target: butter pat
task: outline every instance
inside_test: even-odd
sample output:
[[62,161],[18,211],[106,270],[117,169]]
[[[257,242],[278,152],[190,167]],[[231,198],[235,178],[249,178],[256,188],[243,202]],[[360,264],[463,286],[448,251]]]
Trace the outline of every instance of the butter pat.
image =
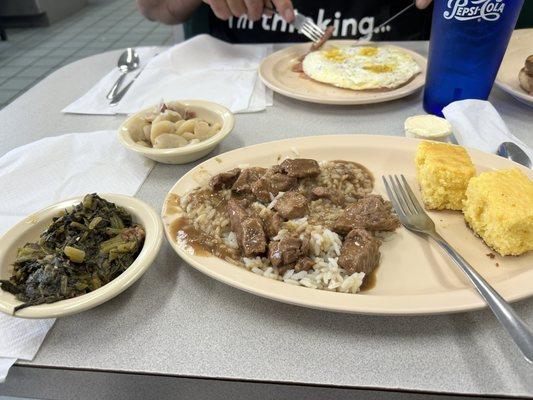
[[405,134],[407,137],[425,139],[440,141],[446,141],[447,137],[452,134],[452,126],[446,119],[431,115],[418,115],[407,118],[404,123]]

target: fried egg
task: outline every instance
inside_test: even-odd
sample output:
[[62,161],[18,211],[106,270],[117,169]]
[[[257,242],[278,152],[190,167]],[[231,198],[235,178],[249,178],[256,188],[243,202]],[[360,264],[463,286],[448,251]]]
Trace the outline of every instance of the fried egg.
[[336,46],[330,45],[306,55],[302,63],[302,67],[305,74],[312,79],[321,82],[344,88],[355,90],[380,89],[393,89],[401,86],[407,82],[414,76],[420,72],[420,67],[409,54],[401,50],[389,47],[384,47],[342,45]]

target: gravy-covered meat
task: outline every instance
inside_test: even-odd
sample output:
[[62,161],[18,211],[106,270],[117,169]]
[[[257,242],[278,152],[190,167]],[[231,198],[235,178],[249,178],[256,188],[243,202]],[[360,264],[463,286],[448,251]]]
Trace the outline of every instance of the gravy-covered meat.
[[234,192],[242,194],[251,193],[251,185],[258,180],[268,171],[264,168],[258,167],[245,168],[247,169],[242,170],[240,174],[234,183],[232,189]]
[[345,293],[354,293],[372,288],[374,273],[363,280],[350,278],[353,273],[371,273],[379,264],[381,242],[375,236],[376,232],[396,229],[400,224],[389,202],[376,195],[371,195],[375,179],[369,170],[356,162],[341,160],[327,161],[299,158],[282,160],[278,154],[279,164],[264,168],[250,162],[250,167],[228,170],[212,177],[209,183],[172,200],[172,206],[186,214],[178,225],[177,240],[197,251],[204,251],[264,277],[283,281],[289,284]]
[[300,257],[306,255],[309,249],[309,244],[307,240],[300,240],[297,235],[287,235],[279,241],[272,241],[269,245],[269,258],[273,266],[281,266],[291,264],[297,262]]
[[312,259],[306,256],[299,259],[297,263],[295,264],[294,268],[295,272],[306,271],[308,271],[314,267],[315,263]]
[[298,178],[311,177],[316,176],[320,174],[320,169],[319,165],[317,161],[312,159],[285,159],[280,165],[281,168],[288,176]]
[[359,272],[370,273],[374,268],[378,266],[380,255],[379,250],[380,242],[369,232],[363,229],[353,229],[347,235],[341,249],[340,255],[338,259],[338,265],[349,273]]
[[333,204],[340,205],[338,206],[343,206],[345,202],[345,198],[342,192],[336,189],[327,187],[317,186],[312,189],[311,192],[312,197],[315,199],[325,198],[331,200]]
[[389,201],[384,200],[380,195],[368,195],[361,198],[355,203],[348,205],[341,216],[337,220],[334,225],[334,230],[338,233],[345,234],[355,228],[360,228],[372,231],[392,231],[399,227],[400,223],[397,217],[392,211],[392,207]]
[[279,198],[277,200],[274,207],[278,212],[280,216],[286,219],[291,219],[300,218],[306,215],[308,211],[308,202],[307,198],[303,195],[299,193],[295,192],[286,192]]
[[268,217],[264,220],[264,225],[266,232],[269,237],[272,237],[276,236],[281,229],[282,228],[283,218],[277,213],[275,213]]
[[261,220],[257,216],[250,215],[239,200],[232,198],[228,200],[227,209],[232,230],[235,232],[239,246],[243,252],[247,257],[264,253],[266,249],[266,239]]
[[272,197],[276,196],[280,192],[285,192],[295,187],[297,183],[297,179],[279,172],[275,169],[270,169],[259,179],[251,184],[251,190],[254,196],[260,201],[266,203],[271,201]]
[[210,188],[214,191],[227,188],[231,188],[237,179],[241,171],[239,168],[235,168],[226,172],[221,173],[214,176],[210,179],[209,184]]

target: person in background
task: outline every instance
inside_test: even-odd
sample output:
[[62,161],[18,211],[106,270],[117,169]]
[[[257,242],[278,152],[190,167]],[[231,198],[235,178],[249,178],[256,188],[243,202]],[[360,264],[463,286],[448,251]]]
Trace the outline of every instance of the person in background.
[[[325,1],[313,0],[227,0],[195,0],[137,0],[140,10],[148,19],[170,24],[184,23],[185,38],[201,33],[208,33],[217,38],[234,43],[287,42],[307,41],[308,39],[297,33],[289,23],[294,19],[295,11],[310,17],[320,26],[334,26],[333,38],[342,39],[352,39],[372,33],[374,28],[410,4],[414,0],[331,0]],[[416,5],[387,25],[377,33],[373,33],[372,40],[420,40],[429,39],[431,23],[431,0],[416,0]],[[275,14],[266,8],[275,9]]]

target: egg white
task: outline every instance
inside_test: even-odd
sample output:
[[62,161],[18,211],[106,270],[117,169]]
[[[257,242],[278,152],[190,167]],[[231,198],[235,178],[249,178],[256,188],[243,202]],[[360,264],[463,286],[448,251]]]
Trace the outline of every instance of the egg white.
[[420,68],[409,54],[401,50],[385,46],[381,47],[367,46],[342,45],[337,46],[328,45],[319,50],[309,53],[302,62],[302,67],[305,74],[314,80],[343,88],[355,90],[382,89],[394,89],[400,87],[420,72]]

